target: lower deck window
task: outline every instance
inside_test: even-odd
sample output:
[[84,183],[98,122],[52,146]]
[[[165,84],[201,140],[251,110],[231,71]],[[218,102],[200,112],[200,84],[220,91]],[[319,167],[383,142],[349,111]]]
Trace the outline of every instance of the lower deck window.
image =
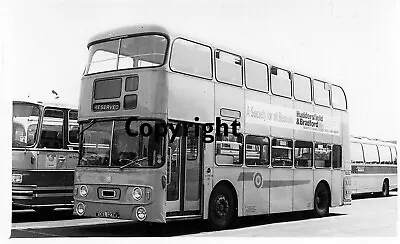
[[293,164],[292,157],[293,146],[293,142],[291,140],[281,139],[274,139],[272,140],[271,159],[271,163],[273,167],[276,166],[290,166],[290,168]]
[[300,141],[296,141],[295,144],[295,149],[294,153],[295,165],[296,168],[312,167],[313,154],[312,152],[313,148],[313,144],[312,142]]
[[333,150],[332,165],[334,169],[338,169],[342,168],[342,147],[339,145],[333,145]]
[[314,163],[316,168],[330,168],[331,166],[331,153],[332,155],[331,145],[320,143],[316,143],[315,145],[314,156],[315,160]]
[[258,136],[254,136],[250,135],[246,137],[246,165],[259,166],[269,166],[269,138]]
[[241,136],[237,137],[232,134],[228,134],[228,136],[216,136],[216,164],[219,165],[241,165],[242,163],[241,155],[242,149],[242,138]]

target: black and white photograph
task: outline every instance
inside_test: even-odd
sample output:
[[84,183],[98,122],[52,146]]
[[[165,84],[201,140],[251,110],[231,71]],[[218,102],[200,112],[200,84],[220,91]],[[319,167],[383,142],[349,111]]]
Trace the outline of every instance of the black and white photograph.
[[7,0],[0,4],[1,40],[1,144],[4,168],[2,172],[3,199],[2,236],[9,241],[43,238],[79,237],[78,241],[127,241],[136,241],[137,237],[157,237],[151,241],[169,241],[164,237],[183,237],[200,242],[208,241],[204,237],[226,237],[212,240],[242,242],[237,237],[287,238],[306,237],[318,242],[333,237],[329,242],[352,241],[346,237],[398,239],[398,198],[399,78],[399,12],[397,0],[378,1],[374,0],[214,0],[115,0],[36,0]]

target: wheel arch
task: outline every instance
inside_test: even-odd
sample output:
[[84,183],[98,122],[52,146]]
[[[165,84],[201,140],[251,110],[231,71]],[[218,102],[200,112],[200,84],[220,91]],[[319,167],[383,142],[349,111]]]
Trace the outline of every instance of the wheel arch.
[[315,199],[315,195],[316,189],[317,189],[320,184],[321,186],[321,184],[325,186],[328,191],[329,201],[329,207],[331,207],[331,203],[332,195],[329,183],[324,179],[323,179],[319,181],[314,190],[314,197]]
[[[238,203],[239,205],[238,199],[238,195],[234,186],[229,180],[220,180],[213,188],[211,192],[210,196],[214,193],[216,188],[221,187],[225,187],[229,189],[232,193],[234,198],[234,202],[236,210],[235,213],[237,217],[238,215]],[[208,201],[209,201],[208,205],[210,205],[211,196]]]

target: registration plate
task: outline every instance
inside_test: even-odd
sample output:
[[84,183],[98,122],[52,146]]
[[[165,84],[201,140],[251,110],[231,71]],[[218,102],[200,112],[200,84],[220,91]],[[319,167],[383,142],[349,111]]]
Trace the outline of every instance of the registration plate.
[[105,212],[98,211],[100,212],[96,212],[96,216],[100,218],[112,218],[116,219],[121,217],[119,215],[117,212],[113,212],[103,211]]

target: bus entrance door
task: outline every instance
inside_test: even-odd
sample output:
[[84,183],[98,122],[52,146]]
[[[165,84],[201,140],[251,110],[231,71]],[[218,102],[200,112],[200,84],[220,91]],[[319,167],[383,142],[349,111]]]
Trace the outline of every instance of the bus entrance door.
[[167,218],[172,218],[180,216],[196,215],[200,215],[201,203],[200,205],[201,187],[201,161],[202,157],[201,153],[199,136],[195,135],[194,130],[189,129],[187,135],[177,136],[172,142],[170,141],[168,149],[168,166],[167,170],[168,174],[167,201]]

